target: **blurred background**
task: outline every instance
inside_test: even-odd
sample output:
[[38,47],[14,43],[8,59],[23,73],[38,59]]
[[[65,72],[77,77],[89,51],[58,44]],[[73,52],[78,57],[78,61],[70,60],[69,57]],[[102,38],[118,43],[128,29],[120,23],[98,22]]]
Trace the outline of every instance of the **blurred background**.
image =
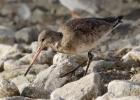
[[105,50],[109,48],[112,49],[121,47],[131,45],[138,45],[140,42],[140,34],[139,36],[140,30],[139,28],[140,24],[140,1],[138,0],[0,0],[0,43],[4,44],[8,44],[12,45],[16,43],[21,43],[30,44],[34,41],[36,41],[39,33],[42,29],[47,28],[54,30],[57,30],[61,24],[65,23],[68,20],[72,18],[83,17],[98,17],[113,16],[124,15],[125,17],[126,23],[117,28],[117,30],[114,30],[110,36],[110,38],[108,42],[106,42],[106,46],[103,46],[102,49]]

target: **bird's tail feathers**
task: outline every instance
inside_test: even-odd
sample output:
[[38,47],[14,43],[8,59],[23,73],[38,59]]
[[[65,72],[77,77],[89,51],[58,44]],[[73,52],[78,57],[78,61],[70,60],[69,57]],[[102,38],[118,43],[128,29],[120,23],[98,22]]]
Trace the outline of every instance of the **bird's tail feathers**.
[[123,20],[122,22],[123,16],[120,16],[116,17],[117,21],[116,21],[115,25],[113,25],[114,28],[119,24],[123,22]]

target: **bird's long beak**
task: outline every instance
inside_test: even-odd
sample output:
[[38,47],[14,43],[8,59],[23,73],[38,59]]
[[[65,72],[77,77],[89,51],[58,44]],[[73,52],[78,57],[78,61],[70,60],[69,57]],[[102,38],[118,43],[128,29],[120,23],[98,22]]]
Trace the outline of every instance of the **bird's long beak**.
[[42,46],[41,44],[37,51],[35,55],[33,57],[32,61],[29,66],[24,75],[25,77],[27,75],[32,66],[36,60],[38,56],[43,48],[43,44]]

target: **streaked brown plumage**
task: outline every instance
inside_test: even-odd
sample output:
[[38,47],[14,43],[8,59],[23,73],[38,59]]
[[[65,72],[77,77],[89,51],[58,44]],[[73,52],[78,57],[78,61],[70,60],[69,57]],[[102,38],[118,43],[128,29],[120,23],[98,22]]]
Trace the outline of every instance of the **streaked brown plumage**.
[[[87,52],[91,50],[93,48],[95,48],[97,43],[108,33],[117,25],[121,22],[122,16],[118,16],[118,17],[97,18],[85,18],[73,19],[69,21],[64,24],[59,28],[58,32],[57,32],[50,30],[45,30],[41,32],[38,38],[38,41],[40,48],[37,54],[38,55],[41,50],[45,47],[50,47],[54,49],[55,51],[68,54],[78,54],[83,52]],[[32,65],[35,60],[37,56],[35,56],[35,58],[31,64]],[[29,70],[31,66],[30,66],[25,74],[26,75]]]

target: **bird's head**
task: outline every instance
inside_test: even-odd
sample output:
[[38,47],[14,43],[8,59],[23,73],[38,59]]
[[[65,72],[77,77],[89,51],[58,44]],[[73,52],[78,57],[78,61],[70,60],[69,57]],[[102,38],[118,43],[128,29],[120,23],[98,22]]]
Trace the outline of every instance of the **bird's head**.
[[56,38],[57,32],[50,30],[44,30],[39,34],[38,41],[38,46],[43,48],[48,47],[54,43],[56,41],[57,37]]
[[25,74],[24,75],[26,76],[30,69],[33,64],[42,50],[43,49],[46,47],[54,47],[55,43],[59,41],[61,38],[62,40],[62,33],[57,32],[50,30],[44,30],[39,34],[38,39],[38,50],[37,50],[35,55],[34,56],[32,61]]

